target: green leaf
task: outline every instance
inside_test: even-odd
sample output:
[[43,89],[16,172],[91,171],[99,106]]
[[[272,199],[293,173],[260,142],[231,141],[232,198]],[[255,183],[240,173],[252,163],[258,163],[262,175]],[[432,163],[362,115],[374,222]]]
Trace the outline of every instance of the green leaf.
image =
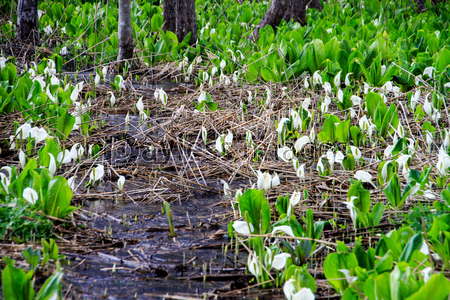
[[369,225],[372,226],[378,226],[383,214],[385,207],[383,203],[379,202],[373,206],[372,211],[373,212],[369,213],[370,218],[369,219],[371,224]]
[[61,292],[61,280],[63,276],[62,272],[57,272],[47,279],[42,287],[38,293],[36,297],[36,300],[46,300],[56,293],[60,294]]
[[411,238],[403,250],[402,254],[400,256],[399,261],[402,261],[409,262],[415,250],[420,250],[423,244],[423,240],[422,235],[421,233],[418,233]]
[[350,201],[351,197],[355,196],[358,198],[353,201],[354,205],[363,215],[369,212],[371,206],[370,191],[366,190],[362,185],[362,184],[359,180],[356,184],[352,184],[349,189],[348,192],[348,200]]
[[7,265],[2,273],[2,284],[3,298],[11,300],[24,300],[23,294],[24,294],[23,288],[23,284],[26,278],[26,273],[21,269],[17,268],[12,265]]
[[161,15],[157,14],[156,14],[152,16],[151,21],[151,28],[152,32],[154,32],[158,31],[158,29],[162,27],[163,21],[163,17]]
[[27,184],[31,179],[32,181],[32,176],[33,175],[29,174],[31,170],[33,170],[37,168],[37,163],[35,159],[34,158],[29,160],[24,169],[16,179],[10,184],[8,188],[11,193],[12,194],[17,197],[21,198],[23,193],[23,190],[28,186]]
[[335,289],[337,293],[341,293],[345,291],[348,286],[348,283],[343,273],[337,270],[344,269],[351,270],[358,266],[358,262],[354,253],[330,253],[326,258],[324,262],[324,274],[331,286]]
[[434,274],[425,285],[424,285],[415,293],[407,298],[405,300],[420,300],[424,299],[443,300],[448,299],[450,292],[450,281],[446,278],[444,274],[440,273],[438,274]]
[[264,190],[249,189],[241,196],[240,196],[238,200],[241,213],[244,217],[247,213],[249,217],[249,221],[253,226],[256,234],[266,234],[270,225],[271,215],[270,211],[270,207],[267,201],[264,197]]
[[265,67],[263,69],[262,67],[260,71],[263,79],[268,82],[272,81],[276,81],[274,79],[275,75],[274,74],[269,68]]
[[60,218],[64,218],[71,211],[70,204],[73,194],[68,184],[66,179],[60,176],[56,176],[49,182],[49,186],[47,196],[44,200],[43,210],[46,215],[48,215]]
[[450,50],[446,48],[443,48],[439,54],[437,58],[435,67],[437,72],[442,72],[450,63]]
[[75,119],[72,115],[67,112],[63,113],[58,119],[57,128],[58,129],[57,133],[59,138],[63,140],[66,140],[72,130],[75,123]]
[[400,209],[403,203],[402,201],[401,203],[401,195],[400,186],[398,180],[398,175],[394,174],[387,186],[383,190],[389,202],[395,209]]

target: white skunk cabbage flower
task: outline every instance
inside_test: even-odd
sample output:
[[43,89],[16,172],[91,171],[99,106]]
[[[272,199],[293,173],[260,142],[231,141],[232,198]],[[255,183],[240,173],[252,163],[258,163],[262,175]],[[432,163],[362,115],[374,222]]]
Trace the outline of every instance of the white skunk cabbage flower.
[[296,151],[296,153],[300,152],[306,144],[310,143],[311,141],[311,140],[309,136],[301,136],[294,144],[294,148]]
[[144,110],[143,97],[140,97],[136,104],[136,107],[140,113],[141,112]]
[[33,127],[30,132],[32,138],[35,138],[35,144],[39,143],[39,142],[43,141],[49,136],[45,129],[43,128]]
[[350,148],[351,152],[354,157],[356,162],[360,162],[359,161],[362,155],[360,149],[354,146],[350,146]]
[[33,189],[28,187],[26,188],[25,188],[22,195],[25,200],[33,205],[37,202],[38,198],[38,193]]
[[108,91],[108,94],[111,94],[110,101],[110,105],[112,108],[115,104],[116,100],[116,98],[113,92],[112,91]]
[[448,175],[448,169],[450,166],[450,157],[445,150],[441,147],[439,150],[438,159],[438,163],[437,161],[436,167],[440,175],[440,176],[444,176]]
[[253,233],[254,232],[254,228],[252,224],[244,221],[236,221],[233,223],[233,227],[237,233],[244,235],[249,235]]
[[290,117],[292,118],[293,126],[294,129],[298,129],[302,124],[302,120],[298,112],[297,112],[293,109],[291,109],[290,112]]
[[216,141],[216,147],[217,151],[223,155],[228,151],[231,146],[233,138],[233,135],[231,131],[229,129],[227,135],[223,134],[218,137]]
[[[164,108],[167,104],[167,97],[168,99],[166,92],[161,88],[157,88],[154,93],[155,99],[161,101],[161,102]],[[208,73],[203,73],[206,74]]]
[[262,173],[262,172],[258,170],[257,173],[257,189],[266,191],[280,184],[279,176],[275,173],[273,177],[267,172]]
[[207,143],[207,131],[205,127],[203,125],[201,128],[201,134],[203,141],[206,146]]
[[334,78],[334,84],[336,88],[340,90],[341,82],[341,72],[340,70]]
[[119,79],[118,88],[119,86],[119,91],[123,89],[124,87],[124,80],[122,76],[121,75],[117,75],[117,76]]
[[287,235],[292,237],[296,237],[295,236],[293,232],[291,227],[286,225],[283,225],[279,226],[275,226],[273,229],[271,234],[274,235],[277,233],[282,232]]
[[79,158],[83,156],[84,152],[84,147],[78,143],[77,143],[73,145],[70,151],[72,158],[74,161]]
[[74,176],[70,177],[67,181],[67,182],[69,186],[72,191],[72,193],[75,189],[75,182],[76,176]]
[[125,177],[123,176],[119,176],[117,183],[118,188],[121,190],[123,190],[124,185],[125,181]]
[[259,277],[261,273],[261,269],[260,268],[259,263],[256,257],[256,254],[252,255],[249,254],[248,257],[248,262],[247,264],[249,272],[258,278]]
[[301,199],[301,193],[296,191],[291,195],[290,200],[289,199],[290,205],[288,207],[287,216],[289,217],[291,216],[293,207],[299,203]]
[[354,177],[358,180],[361,180],[363,182],[369,183],[376,188],[376,186],[372,181],[372,175],[368,172],[359,170],[355,173]]
[[101,180],[104,175],[104,166],[102,165],[98,165],[97,167],[93,168],[90,174],[90,182],[93,183],[97,182],[97,181]]
[[48,153],[49,157],[50,157],[50,161],[49,166],[48,168],[50,173],[50,177],[53,177],[55,172],[57,168],[55,159],[52,153]]
[[26,157],[24,152],[21,148],[19,151],[19,159],[20,167],[21,165],[22,169],[24,169],[26,165]]
[[232,197],[231,190],[227,182],[223,180],[219,180],[222,182],[223,186],[224,195],[227,197]]
[[351,75],[354,73],[347,73],[347,75],[345,77],[345,85],[347,86],[351,85],[350,76]]
[[[288,258],[292,256],[291,255],[283,252],[274,256],[272,260],[269,258],[268,262],[271,267],[271,268],[275,268],[276,270],[280,270],[284,268],[286,264]],[[268,255],[271,256],[271,252],[270,250],[266,255],[266,257],[268,253]]]
[[102,74],[104,83],[106,81],[106,77],[108,72],[108,70],[107,66],[104,66],[102,69]]
[[428,75],[429,78],[432,78],[433,76],[434,71],[435,73],[435,68],[433,67],[427,67],[424,69],[423,76]]
[[147,114],[143,111],[141,111],[140,110],[139,115],[140,122],[142,122],[146,121],[147,117],[148,118]]
[[279,158],[283,160],[284,162],[288,162],[292,160],[293,156],[294,156],[292,151],[290,147],[284,146],[286,147],[278,148],[277,153]]
[[417,89],[413,96],[411,97],[410,102],[412,110],[415,110],[415,106],[416,106],[420,99],[421,93],[420,89]]
[[343,91],[339,88],[337,95],[338,101],[342,103],[343,103],[344,99],[343,98],[344,95]]
[[62,164],[66,164],[71,162],[72,158],[71,153],[69,150],[65,149],[65,150],[60,152],[57,157],[57,159],[58,163]]
[[317,72],[314,72],[313,77],[313,86],[317,86],[319,84],[323,85],[322,78],[322,77],[319,73],[319,71],[315,71]]
[[346,205],[350,212],[350,216],[352,220],[355,230],[356,228],[357,212],[355,207],[354,204],[354,200],[358,198],[359,197],[353,196],[352,196],[348,202],[341,202],[345,205]]
[[32,129],[30,124],[26,123],[17,128],[16,135],[18,135],[19,139],[27,139],[29,137],[31,130]]
[[360,105],[362,100],[362,98],[355,95],[352,95],[350,99],[352,101],[352,105],[355,106]]
[[325,82],[323,85],[323,87],[324,91],[327,95],[331,93],[332,90],[331,85],[329,82]]
[[99,74],[97,73],[96,73],[94,82],[95,86],[98,86],[100,84],[101,78]]
[[294,283],[296,283],[296,279],[288,279],[290,280],[286,281],[283,287],[283,291],[287,300],[312,300],[316,299],[310,288],[304,287],[299,290],[301,291],[296,292],[296,289]]
[[299,166],[297,171],[297,175],[302,183],[303,182],[305,181],[305,168],[304,170],[305,164],[303,164]]

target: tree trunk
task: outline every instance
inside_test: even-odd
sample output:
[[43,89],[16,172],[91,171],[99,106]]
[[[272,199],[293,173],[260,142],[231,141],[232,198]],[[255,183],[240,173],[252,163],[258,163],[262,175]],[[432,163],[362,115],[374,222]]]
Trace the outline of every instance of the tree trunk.
[[320,13],[323,9],[322,6],[320,2],[320,0],[308,0],[306,1],[309,8],[313,8],[318,10]]
[[191,45],[196,43],[198,35],[197,34],[197,24],[196,17],[195,0],[164,0],[163,10],[164,18],[164,31],[170,31],[174,33],[177,37],[180,43],[186,36],[189,32],[193,32],[189,43]]
[[421,12],[426,10],[425,0],[416,0],[418,12]]
[[130,0],[119,0],[119,16],[118,29],[119,49],[117,58],[119,65],[123,65],[125,60],[131,59],[133,56],[134,45],[133,42],[131,22],[131,7]]
[[177,19],[176,34],[179,42],[181,43],[188,33],[192,31],[192,35],[189,44],[192,45],[196,43],[198,37],[197,34],[197,26],[196,15],[195,0],[182,0],[177,2]]
[[[252,33],[249,39],[256,41],[259,37],[259,29],[264,27],[267,25],[271,25],[274,29],[281,22],[287,9],[293,0],[273,0],[265,15]],[[302,1],[304,0],[299,0]]]
[[294,22],[297,22],[304,26],[306,25],[306,6],[309,1],[310,0],[291,0],[283,16],[283,19],[287,22],[289,22],[292,18]]
[[319,0],[273,0],[265,15],[252,33],[249,39],[257,40],[259,36],[259,29],[269,25],[274,28],[277,27],[283,18],[288,23],[292,18],[296,22],[300,23],[302,26],[306,26],[306,7],[315,8],[322,12],[322,7]]
[[175,0],[164,0],[163,3],[163,15],[164,19],[163,28],[164,32],[169,31],[176,33],[176,9],[177,1]]
[[18,39],[24,42],[29,43],[37,43],[39,39],[38,22],[38,10],[37,8],[38,0],[19,0],[18,4],[17,17],[17,22],[18,30],[17,35]]

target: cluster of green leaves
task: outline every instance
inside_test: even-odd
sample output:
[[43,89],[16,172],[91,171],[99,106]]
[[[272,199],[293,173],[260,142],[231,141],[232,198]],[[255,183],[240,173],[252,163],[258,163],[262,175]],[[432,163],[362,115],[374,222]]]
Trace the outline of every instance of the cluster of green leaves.
[[0,238],[6,238],[5,234],[9,234],[15,241],[20,243],[24,241],[37,240],[43,238],[47,239],[53,236],[53,224],[44,216],[40,215],[33,211],[26,205],[15,205],[11,207],[4,204],[0,204]]
[[[72,93],[78,97],[78,93],[73,93],[76,87],[71,85],[67,79],[63,82],[53,76],[45,74],[54,63],[54,72],[61,71],[62,67],[62,58],[55,54],[52,60],[44,59],[33,69],[34,75],[29,74],[31,71],[18,75],[16,66],[12,63],[8,63],[1,69],[0,76],[0,113],[12,113],[13,111],[20,112],[23,118],[40,123],[53,131],[55,135],[61,139],[66,139],[72,130],[77,119],[70,114],[68,110],[77,99],[71,100]],[[84,112],[80,116],[80,131],[84,134],[88,134],[89,128],[90,112]]]
[[[276,30],[270,26],[260,29],[259,38],[255,43],[247,39],[254,26],[258,24],[267,9],[267,2],[246,2],[242,5],[231,0],[225,0],[220,3],[208,0],[197,1],[198,42],[195,47],[187,46],[190,36],[180,42],[173,33],[160,31],[163,20],[161,6],[146,2],[133,2],[131,6],[133,37],[146,63],[164,60],[177,60],[185,56],[191,61],[199,55],[206,56],[206,49],[217,58],[211,59],[214,65],[223,60],[227,63],[224,72],[230,74],[246,65],[245,79],[252,81],[261,76],[265,81],[284,81],[306,72],[313,73],[320,69],[326,82],[340,72],[342,79],[351,72],[355,80],[361,78],[373,86],[380,86],[392,79],[405,90],[415,85],[415,75],[422,75],[426,67],[435,67],[437,88],[442,91],[444,83],[448,82],[450,54],[450,36],[443,26],[448,18],[447,2],[431,7],[425,12],[418,15],[407,2],[387,1],[380,3],[370,0],[345,2],[341,3],[334,1],[323,3],[324,10],[320,13],[315,10],[307,10],[307,26],[302,27],[297,23],[293,24],[282,21]],[[87,2],[80,3],[64,1],[56,2],[47,0],[41,3],[38,8],[46,13],[39,20],[40,29],[51,27],[55,36],[68,40],[77,39],[76,43],[61,43],[54,49],[58,53],[65,45],[74,54],[88,49],[92,52],[103,53],[101,57],[113,61],[117,55],[118,43],[117,29],[118,23],[118,9],[113,0],[108,7]],[[5,24],[1,32],[11,34],[11,28]],[[92,62],[89,56],[81,56],[87,65]]]
[[[42,238],[43,253],[39,249],[33,250],[30,246],[22,252],[24,258],[28,265],[29,271],[14,266],[15,261],[5,256],[3,260],[6,266],[2,272],[2,290],[4,299],[19,300],[31,300],[58,299],[62,299],[62,278],[63,274],[61,270],[59,260],[65,259],[65,255],[59,255],[58,246],[52,238],[49,243]],[[57,265],[54,274],[47,279],[36,295],[34,287],[37,271],[48,266],[50,259]]]
[[[447,299],[450,292],[450,283],[442,273],[430,275],[424,268],[430,264],[426,255],[420,251],[423,245],[423,239],[422,234],[415,234],[412,229],[406,227],[396,231],[391,231],[389,235],[383,235],[375,249],[370,247],[365,251],[360,238],[356,242],[351,253],[344,243],[338,241],[337,252],[329,254],[326,258],[324,264],[324,273],[329,282],[338,293],[342,293],[342,299],[423,299],[427,298],[438,299]],[[421,273],[417,272],[417,268],[425,270]]]
[[68,184],[66,179],[60,176],[51,177],[49,170],[46,168],[38,168],[37,163],[35,159],[30,159],[23,170],[18,174],[14,165],[11,169],[9,181],[9,186],[4,186],[0,184],[0,194],[6,203],[12,203],[21,200],[24,204],[24,189],[31,188],[38,193],[38,199],[34,199],[35,203],[31,205],[45,214],[43,215],[48,215],[60,218],[64,218],[77,208],[70,206],[72,196],[72,192]]
[[[433,251],[442,259],[444,268],[450,269],[450,214],[444,213],[432,219],[433,224],[427,231],[428,242],[423,232],[418,232],[406,226],[381,235],[375,248],[363,246],[360,236],[356,241],[352,252],[342,241],[338,242],[336,252],[328,254],[324,262],[324,273],[331,286],[346,299],[421,299],[429,297],[436,299],[446,299],[450,293],[450,283],[441,272],[432,274],[432,264],[429,258],[429,252]],[[316,240],[320,239],[325,222],[314,222],[312,210],[308,210],[302,226],[295,215],[291,215],[292,208],[289,195],[278,197],[275,206],[279,214],[279,219],[271,225],[271,212],[263,191],[249,189],[238,200],[240,211],[253,234],[266,234],[279,231],[298,237],[306,237],[311,239],[290,241],[279,237],[282,247],[275,244],[269,247],[264,246],[265,240],[261,237],[249,237],[249,246],[260,260],[264,259],[273,252],[278,253],[284,251],[290,255],[286,262],[283,272],[277,273],[276,284],[279,285],[284,282],[299,284],[298,290],[302,287],[309,287],[313,292],[315,288],[308,276],[303,272],[309,256],[315,251]],[[365,189],[360,181],[353,180],[348,192],[348,197],[352,204],[350,208],[355,216],[354,228],[378,226],[385,208],[381,201],[372,206],[369,191]],[[409,191],[417,185],[421,188],[428,185],[429,169],[422,171],[410,170],[410,181],[405,189]],[[267,272],[255,271],[255,262],[249,260],[249,270],[256,276],[259,282],[265,282],[270,279]],[[444,199],[449,203],[434,202],[437,209],[449,204],[446,211],[450,211],[450,188],[442,191]],[[398,174],[394,174],[385,190],[392,190]],[[392,203],[397,210],[401,203]],[[229,227],[232,235],[232,222]],[[262,287],[271,287],[267,283]],[[397,194],[401,190],[397,187]]]
[[[295,237],[305,237],[312,240],[298,240],[292,244],[281,238],[284,251],[291,255],[291,259],[286,262],[285,271],[278,275],[276,284],[279,285],[286,281],[299,272],[304,273],[301,268],[316,248],[316,244],[315,239],[320,239],[324,227],[327,222],[320,221],[314,222],[312,210],[308,210],[302,224],[297,220],[295,215],[288,216],[287,214],[289,203],[289,195],[282,197],[278,197],[276,206],[279,213],[279,220],[271,225],[271,211],[268,203],[264,196],[264,191],[259,191],[251,188],[238,198],[239,208],[242,215],[250,228],[254,228],[252,234],[261,235],[280,230],[285,232],[289,229]],[[272,253],[279,253],[283,252],[282,248],[276,245],[269,247],[270,251],[264,246],[265,242],[263,237],[251,237],[248,243],[251,249],[255,250],[255,255],[261,259]],[[258,282],[267,282],[269,279],[269,274],[262,270],[257,277]],[[233,237],[233,223],[229,224],[229,234]],[[266,283],[263,287],[268,287],[272,285]],[[315,284],[312,290],[315,291]]]

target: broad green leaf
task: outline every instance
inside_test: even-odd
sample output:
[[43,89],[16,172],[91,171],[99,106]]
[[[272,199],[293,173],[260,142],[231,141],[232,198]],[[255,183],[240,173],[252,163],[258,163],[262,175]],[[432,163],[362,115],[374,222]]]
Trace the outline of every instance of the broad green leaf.
[[324,274],[331,286],[335,289],[337,293],[343,293],[348,286],[348,283],[343,273],[338,270],[342,269],[346,269],[351,271],[358,266],[358,262],[354,253],[330,253],[326,258],[324,262]]
[[267,201],[264,197],[264,190],[259,191],[255,189],[249,189],[241,196],[240,196],[238,200],[241,213],[244,217],[248,212],[249,220],[248,220],[253,226],[256,234],[266,234],[270,225],[271,215],[270,211],[270,207]]
[[17,268],[12,265],[7,265],[2,273],[2,289],[4,298],[10,300],[24,300],[24,295],[23,284],[26,278],[26,273],[21,269]]
[[61,292],[61,280],[63,276],[62,272],[57,271],[57,272],[47,279],[42,287],[36,297],[36,300],[46,300],[48,299],[55,294],[55,293],[59,295]]
[[414,251],[419,250],[420,250],[423,244],[423,240],[422,235],[421,233],[418,233],[410,239],[403,250],[402,254],[400,256],[399,261],[402,261],[409,262]]
[[436,61],[436,63],[435,67],[437,72],[442,72],[450,63],[450,50],[446,48],[443,48],[440,52]]
[[66,179],[60,176],[56,176],[49,182],[49,186],[47,196],[44,200],[43,210],[46,215],[48,215],[60,218],[64,218],[67,214],[67,209],[69,208],[71,199],[73,195],[71,190],[68,184]]
[[72,130],[75,123],[75,119],[72,115],[67,112],[63,113],[58,119],[57,127],[58,131],[57,132],[60,139],[65,140],[67,139],[69,135]]
[[37,168],[37,163],[35,159],[33,158],[28,161],[24,169],[20,174],[9,186],[9,191],[15,196],[21,198],[23,193],[23,190],[28,186],[28,182],[31,186],[32,176],[33,175],[29,174],[31,170],[33,170]]
[[415,293],[407,298],[405,300],[421,300],[425,299],[442,300],[447,300],[450,293],[450,283],[448,279],[441,273],[437,274],[434,274],[425,285],[424,285]]
[[369,212],[371,206],[370,191],[366,190],[362,185],[360,181],[357,182],[352,184],[349,189],[348,192],[348,200],[350,201],[351,197],[355,196],[358,198],[353,201],[355,207],[363,214],[365,214]]

